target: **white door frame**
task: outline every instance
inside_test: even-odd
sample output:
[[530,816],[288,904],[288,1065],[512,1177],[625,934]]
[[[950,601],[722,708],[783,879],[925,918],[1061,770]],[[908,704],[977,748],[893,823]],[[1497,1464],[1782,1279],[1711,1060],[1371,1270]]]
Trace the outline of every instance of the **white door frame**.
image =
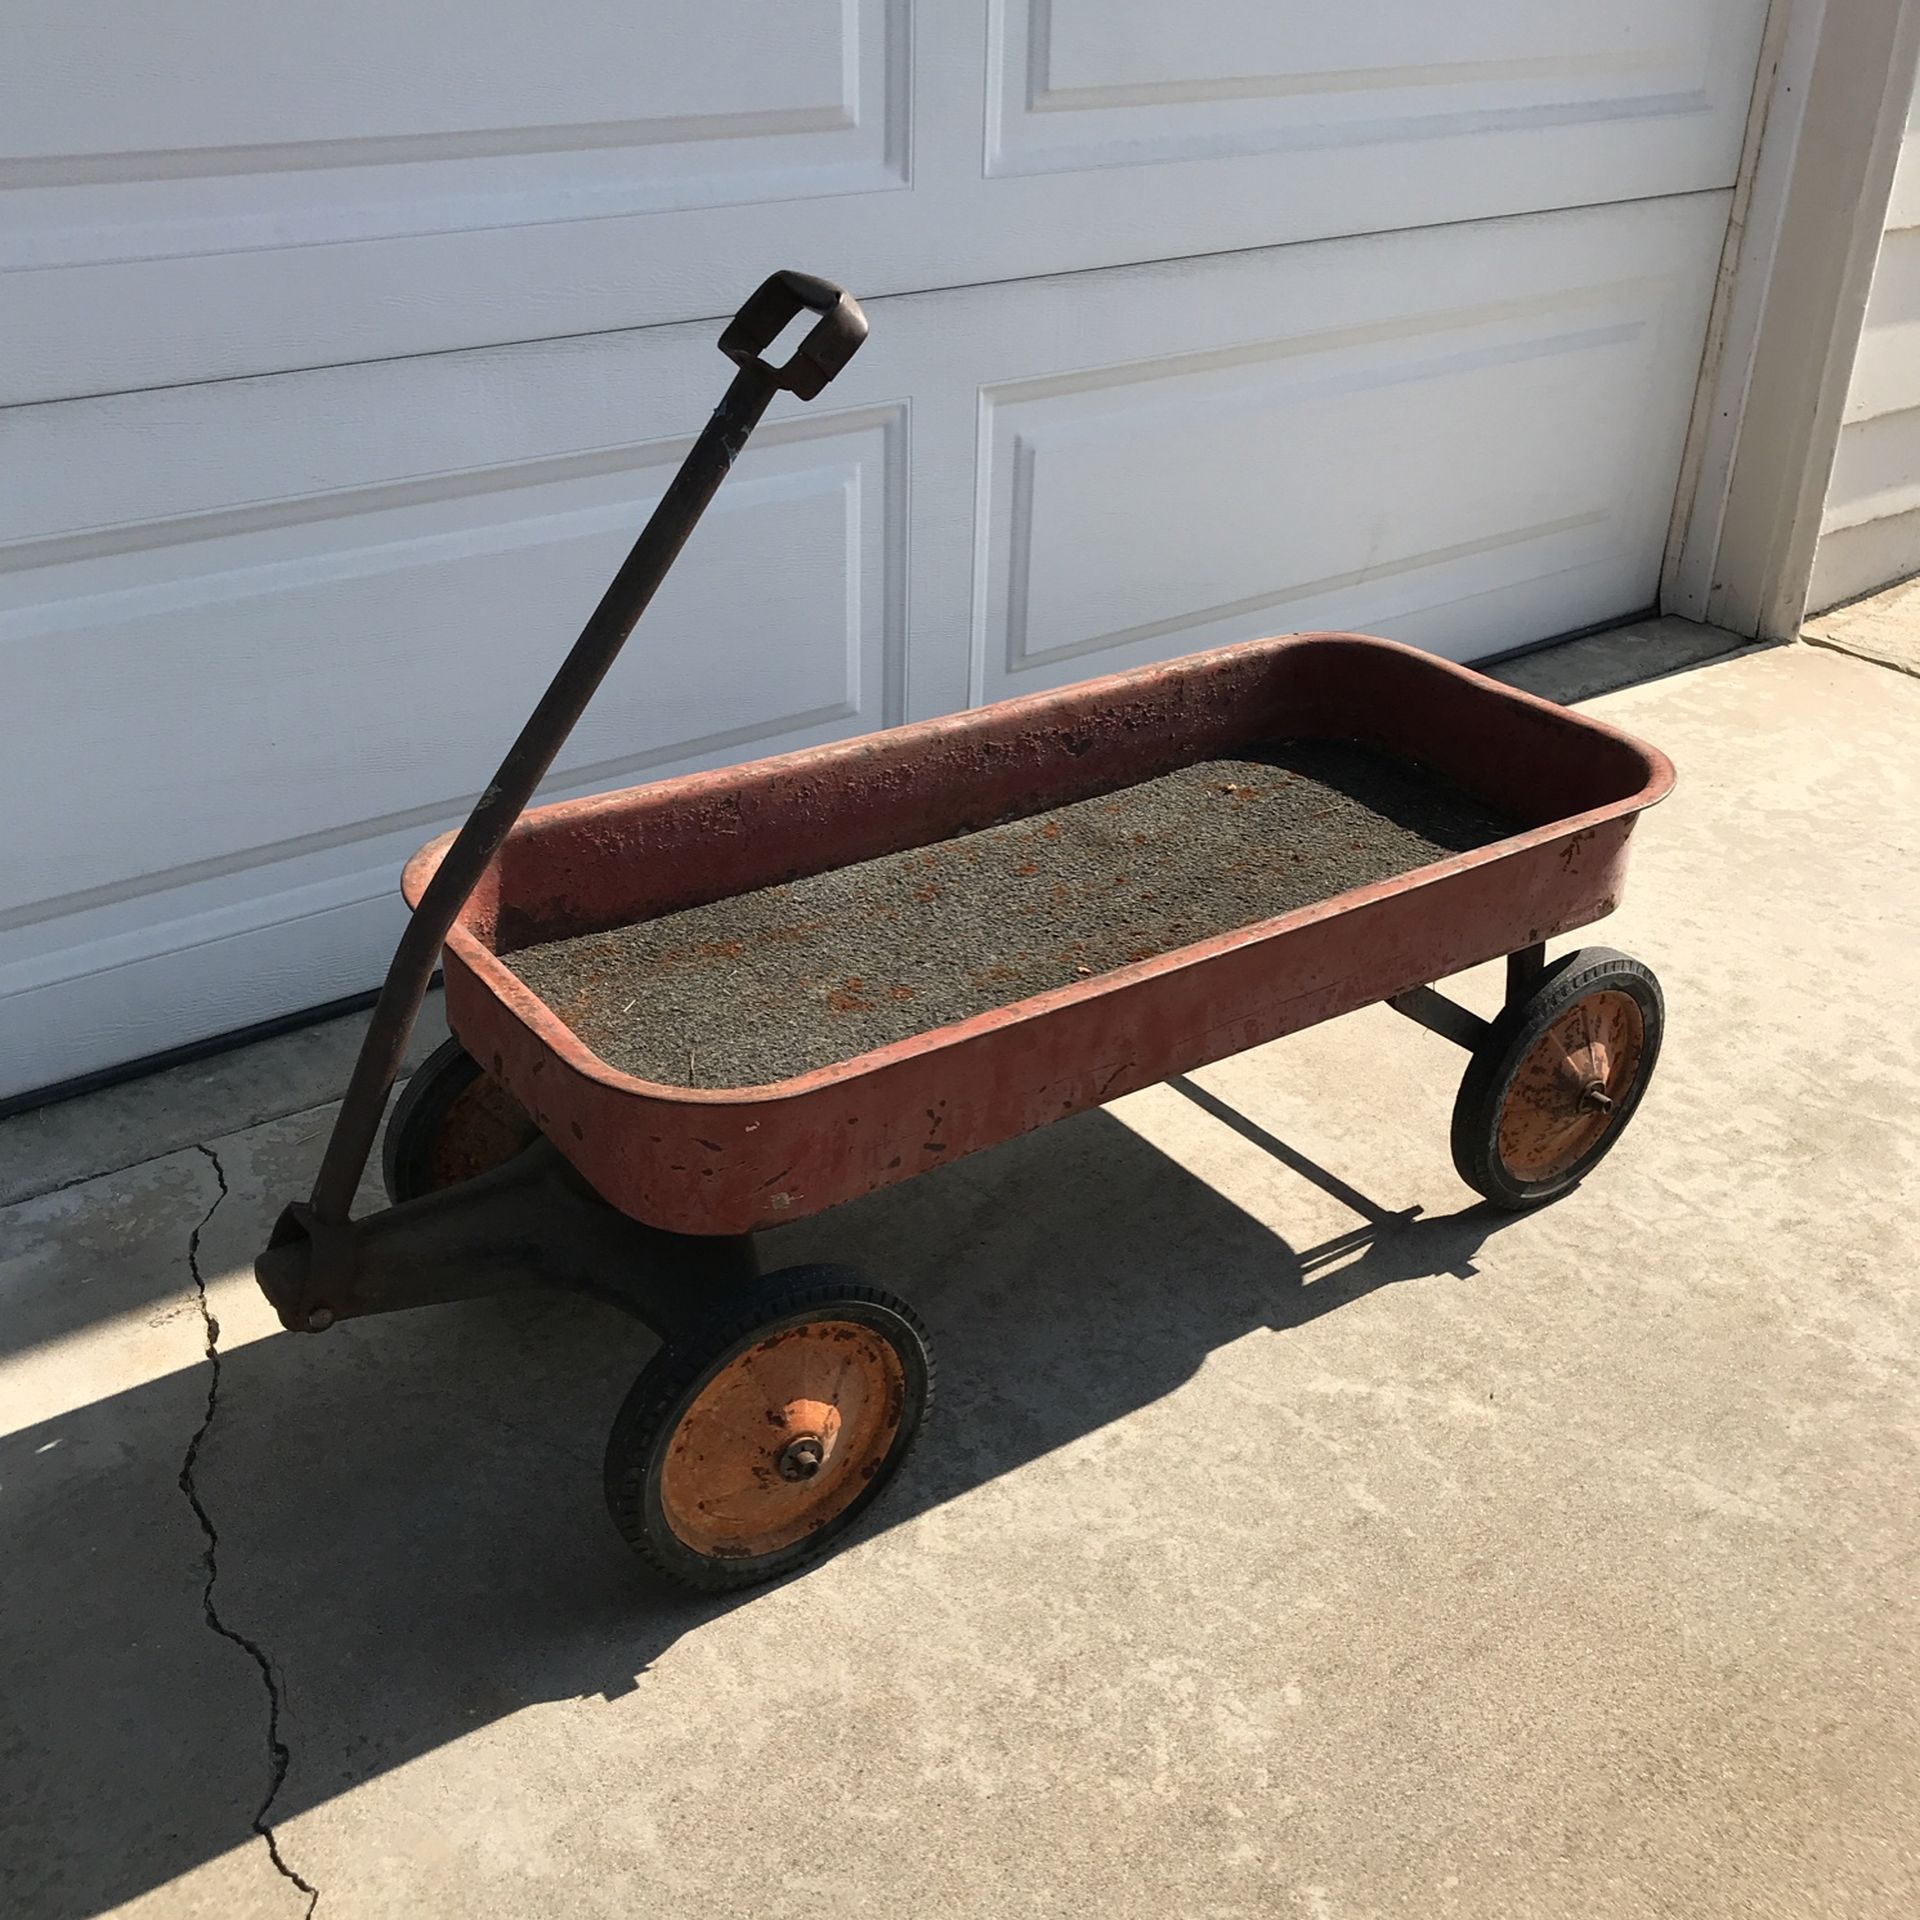
[[1750,131],[1663,579],[1662,610],[1767,641],[1793,638],[1805,614],[1821,518],[1920,55],[1920,0],[1773,0]]

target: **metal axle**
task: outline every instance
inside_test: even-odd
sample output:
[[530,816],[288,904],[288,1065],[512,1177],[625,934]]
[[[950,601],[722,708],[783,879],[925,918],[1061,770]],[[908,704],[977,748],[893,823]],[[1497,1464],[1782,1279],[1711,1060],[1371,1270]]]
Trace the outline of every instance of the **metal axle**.
[[[1486,1039],[1492,1024],[1429,986],[1420,986],[1391,997],[1386,1003],[1404,1016],[1471,1053]],[[1511,953],[1507,958],[1506,1005],[1511,1006],[1527,995],[1545,969],[1545,943],[1537,943]]]

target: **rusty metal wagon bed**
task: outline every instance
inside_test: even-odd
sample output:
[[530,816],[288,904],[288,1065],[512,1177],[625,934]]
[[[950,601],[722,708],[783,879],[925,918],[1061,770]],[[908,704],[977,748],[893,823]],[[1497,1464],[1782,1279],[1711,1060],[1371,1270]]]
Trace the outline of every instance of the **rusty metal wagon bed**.
[[[1613,910],[1636,817],[1672,786],[1665,758],[1615,730],[1394,642],[1334,633],[1256,641],[830,746],[527,812],[526,801],[762,410],[781,385],[810,399],[860,344],[865,319],[836,287],[788,274],[762,287],[721,341],[742,370],[467,827],[417,854],[402,882],[413,913],[310,1201],[289,1207],[257,1269],[291,1329],[534,1282],[575,1287],[635,1312],[664,1338],[617,1419],[606,1457],[609,1507],[626,1538],[662,1573],[697,1586],[736,1586],[788,1571],[838,1539],[902,1463],[931,1382],[925,1334],[910,1307],[840,1268],[758,1275],[750,1236],[1319,1021],[1384,1001],[1469,1051],[1451,1143],[1459,1171],[1492,1203],[1518,1209],[1551,1200],[1586,1176],[1631,1119],[1658,1054],[1664,1009],[1650,971],[1603,948],[1546,960],[1545,942]],[[434,961],[443,958],[452,1041],[413,1076],[386,1131],[387,1209],[355,1221],[349,1208]],[[1488,1022],[1437,994],[1431,982],[1506,955],[1507,1004]],[[802,305],[824,316],[786,368],[767,367],[762,351]]]

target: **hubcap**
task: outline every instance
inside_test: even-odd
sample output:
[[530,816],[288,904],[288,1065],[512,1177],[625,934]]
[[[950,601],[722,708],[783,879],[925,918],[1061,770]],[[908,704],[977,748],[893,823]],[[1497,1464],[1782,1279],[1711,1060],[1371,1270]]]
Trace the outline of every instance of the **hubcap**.
[[1514,1072],[1502,1105],[1497,1138],[1499,1157],[1510,1176],[1526,1184],[1552,1180],[1575,1166],[1601,1142],[1637,1078],[1645,1042],[1645,1023],[1638,1003],[1625,992],[1605,988],[1573,1004],[1544,1031]]
[[671,1436],[660,1480],[661,1511],[674,1535],[691,1550],[711,1558],[758,1558],[790,1546],[839,1516],[872,1480],[894,1443],[905,1408],[905,1372],[899,1355],[888,1340],[869,1327],[846,1320],[819,1320],[783,1329],[724,1363],[703,1385]]
[[450,1100],[427,1150],[425,1170],[429,1191],[437,1191],[501,1166],[532,1142],[538,1130],[512,1094],[500,1082],[482,1072]]

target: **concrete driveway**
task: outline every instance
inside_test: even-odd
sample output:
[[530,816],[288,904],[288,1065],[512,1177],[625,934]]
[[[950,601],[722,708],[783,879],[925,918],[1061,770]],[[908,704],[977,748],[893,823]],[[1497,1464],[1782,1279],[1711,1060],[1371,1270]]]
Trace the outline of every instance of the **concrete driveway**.
[[[1843,654],[1801,647],[1748,654],[1598,699],[1592,709],[1668,748],[1684,786],[1643,828],[1628,907],[1594,935],[1655,965],[1670,1000],[1666,1060],[1636,1128],[1585,1189],[1518,1222],[1469,1204],[1445,1148],[1460,1055],[1383,1009],[1305,1034],[777,1235],[768,1258],[850,1260],[921,1307],[938,1345],[941,1402],[917,1458],[850,1549],[784,1587],[696,1605],[650,1590],[600,1511],[599,1449],[648,1337],[585,1302],[518,1296],[291,1338],[276,1331],[247,1271],[274,1211],[311,1177],[351,1034],[317,1031],[0,1126],[13,1202],[0,1212],[0,1910],[15,1920],[137,1913],[359,1916],[1315,1916],[1908,1916],[1920,1911],[1920,1617],[1914,1214],[1920,1175],[1920,681]],[[1529,667],[1564,688],[1586,654]]]

